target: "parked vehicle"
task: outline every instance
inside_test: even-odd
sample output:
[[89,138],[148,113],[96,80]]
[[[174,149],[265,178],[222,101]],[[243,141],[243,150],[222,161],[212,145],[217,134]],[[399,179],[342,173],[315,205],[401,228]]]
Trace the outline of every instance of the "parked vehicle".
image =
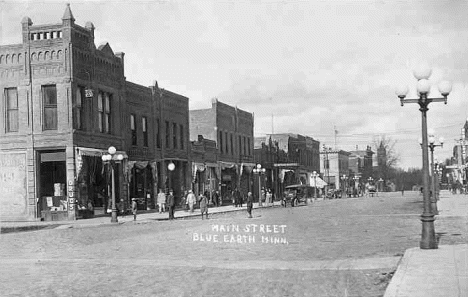
[[286,207],[288,203],[293,207],[298,205],[298,204],[302,203],[307,205],[309,199],[313,198],[314,192],[314,188],[310,186],[298,184],[299,185],[293,185],[287,186],[283,196],[282,205]]

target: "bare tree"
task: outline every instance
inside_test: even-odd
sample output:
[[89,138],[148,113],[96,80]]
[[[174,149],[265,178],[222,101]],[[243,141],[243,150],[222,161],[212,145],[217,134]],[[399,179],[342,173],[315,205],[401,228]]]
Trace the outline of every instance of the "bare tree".
[[386,183],[391,180],[395,181],[396,175],[395,177],[396,170],[395,170],[400,158],[399,154],[395,150],[395,146],[397,141],[390,138],[385,135],[375,136],[373,142],[374,148],[377,155],[378,164],[377,165],[377,172],[378,178],[382,178],[384,181]]

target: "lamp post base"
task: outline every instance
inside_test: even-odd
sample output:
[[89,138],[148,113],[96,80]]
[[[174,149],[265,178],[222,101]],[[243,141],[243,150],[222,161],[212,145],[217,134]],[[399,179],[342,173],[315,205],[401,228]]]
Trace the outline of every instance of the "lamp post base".
[[112,210],[111,217],[111,223],[118,223],[117,214],[117,210],[115,209],[116,210]]
[[433,214],[424,214],[424,212],[421,216],[422,226],[422,235],[420,243],[420,248],[423,249],[437,249],[438,247],[437,240],[436,240],[434,224],[435,219]]

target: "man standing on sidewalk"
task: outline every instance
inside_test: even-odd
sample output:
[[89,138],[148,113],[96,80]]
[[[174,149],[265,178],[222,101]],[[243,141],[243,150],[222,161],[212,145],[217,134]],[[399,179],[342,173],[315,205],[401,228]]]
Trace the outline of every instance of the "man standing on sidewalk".
[[173,220],[174,218],[175,198],[174,200],[173,190],[171,189],[167,198],[167,203],[169,210],[169,220]]
[[199,200],[201,215],[203,221],[203,216],[205,212],[206,214],[206,219],[208,219],[208,198],[204,194],[200,194]]
[[246,201],[247,205],[247,209],[249,216],[249,218],[252,218],[253,199],[252,192],[248,192]]
[[166,196],[162,189],[159,189],[159,194],[157,196],[157,201],[159,208],[159,213],[161,213],[165,211],[166,197]]
[[189,207],[191,213],[193,213],[194,209],[194,206],[196,202],[196,198],[192,190],[189,190],[189,194],[187,196],[187,203]]

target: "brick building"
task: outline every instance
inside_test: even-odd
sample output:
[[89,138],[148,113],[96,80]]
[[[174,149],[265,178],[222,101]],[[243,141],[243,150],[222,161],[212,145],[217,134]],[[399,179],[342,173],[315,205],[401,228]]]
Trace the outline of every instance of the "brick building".
[[371,146],[367,146],[365,150],[359,150],[356,146],[356,150],[350,151],[349,162],[349,167],[350,173],[354,176],[359,176],[362,181],[366,180],[372,176],[373,170],[373,157],[374,153],[372,150]]
[[322,157],[320,160],[320,167],[323,168],[323,177],[324,181],[328,184],[329,188],[336,189],[344,189],[345,185],[349,185],[350,179],[343,180],[343,176],[349,178],[349,159],[350,153],[342,150],[336,149],[325,149],[320,152]]
[[[179,169],[170,176],[176,181],[179,189],[189,184],[186,176],[182,173],[188,171],[188,98],[158,88],[157,84],[151,87],[145,87],[126,81],[124,70],[124,53],[115,53],[107,43],[98,47],[94,45],[94,26],[90,21],[83,27],[76,24],[68,4],[60,24],[33,26],[32,20],[26,16],[22,21],[22,44],[0,46],[0,85],[3,95],[0,105],[2,112],[0,123],[0,220],[33,220],[43,216],[45,212],[54,212],[56,217],[73,219],[91,211],[95,214],[104,211],[109,205],[110,186],[108,166],[104,166],[101,157],[111,145],[125,158],[116,168],[116,197],[120,207],[126,207],[130,197],[152,195],[155,187],[161,186],[168,180],[165,169],[168,162],[174,162]],[[169,134],[170,144],[164,132]]]
[[282,192],[286,186],[294,184],[301,184],[310,185],[311,178],[313,171],[320,172],[320,142],[311,137],[298,134],[286,133],[280,134],[269,134],[264,137],[256,137],[255,162],[261,164],[266,170],[266,175],[265,186],[272,189],[276,192]]
[[217,182],[217,190],[219,190],[223,200],[231,200],[230,196],[233,190],[237,187],[244,196],[247,191],[251,189],[252,171],[254,165],[253,160],[253,146],[254,142],[253,131],[254,123],[253,114],[213,99],[211,108],[207,109],[190,110],[190,140],[198,140],[198,136],[202,135],[204,139],[208,139],[216,142],[218,156],[216,166],[210,162],[205,162]]

